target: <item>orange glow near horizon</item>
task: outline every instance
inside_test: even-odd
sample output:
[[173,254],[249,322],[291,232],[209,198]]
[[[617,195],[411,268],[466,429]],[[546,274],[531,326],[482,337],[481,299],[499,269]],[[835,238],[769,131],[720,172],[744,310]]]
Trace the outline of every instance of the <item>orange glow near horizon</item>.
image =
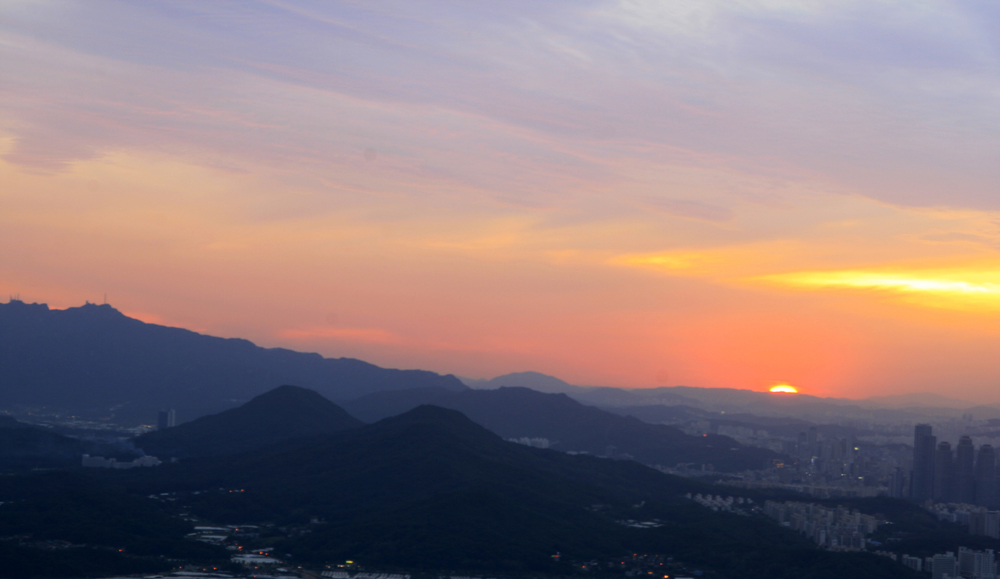
[[[409,2],[360,12],[348,4],[287,0],[249,8],[239,3],[188,2],[198,9],[162,11],[156,3],[130,3],[128,20],[110,3],[0,2],[0,57],[4,63],[0,110],[0,293],[61,308],[103,301],[139,319],[279,347],[476,379],[532,370],[585,386],[746,388],[765,393],[779,379],[802,385],[809,396],[858,397],[941,391],[983,404],[1000,403],[995,359],[1000,346],[1000,209],[994,71],[981,65],[981,39],[960,26],[925,28],[929,22],[965,22],[965,9],[947,2],[921,5],[919,18],[882,18],[884,7],[858,4],[724,3],[611,2],[596,10],[562,2],[540,11],[525,2],[498,13],[486,3]],[[849,41],[775,52],[816,39],[847,38],[837,27],[855,21],[856,10],[871,11],[876,46],[892,47],[898,37],[939,39],[955,68],[928,73],[922,49],[881,59],[859,58]],[[744,33],[747,21],[766,23],[774,38]]]
[[796,394],[798,393],[798,389],[786,383],[782,383],[773,386],[768,390],[773,393],[789,393]]

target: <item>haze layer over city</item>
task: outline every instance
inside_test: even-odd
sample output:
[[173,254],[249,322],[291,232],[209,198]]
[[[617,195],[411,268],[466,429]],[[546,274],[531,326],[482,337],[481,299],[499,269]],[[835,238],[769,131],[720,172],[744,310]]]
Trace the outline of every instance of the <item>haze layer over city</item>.
[[998,579],[1000,541],[1000,94],[1000,8],[988,2],[847,2],[607,0],[524,2],[250,0],[246,2],[41,0],[0,2],[0,468],[0,578],[134,578],[471,579],[530,578],[797,579]]

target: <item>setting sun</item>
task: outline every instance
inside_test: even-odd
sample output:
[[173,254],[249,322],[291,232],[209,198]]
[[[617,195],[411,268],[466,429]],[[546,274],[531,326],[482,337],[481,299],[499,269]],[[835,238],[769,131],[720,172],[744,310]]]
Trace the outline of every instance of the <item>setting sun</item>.
[[794,387],[788,384],[783,383],[772,386],[769,391],[773,393],[798,393],[798,390]]

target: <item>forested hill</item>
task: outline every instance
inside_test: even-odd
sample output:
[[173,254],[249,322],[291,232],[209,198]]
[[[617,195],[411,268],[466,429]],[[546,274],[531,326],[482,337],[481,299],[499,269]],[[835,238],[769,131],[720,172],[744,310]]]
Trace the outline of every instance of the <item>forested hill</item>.
[[[719,491],[692,480],[669,476],[637,463],[555,452],[506,442],[454,410],[425,405],[375,424],[331,434],[292,440],[243,454],[186,460],[152,469],[98,473],[139,496],[172,491],[186,497],[193,513],[216,523],[309,525],[309,531],[275,545],[278,552],[290,554],[300,565],[317,566],[350,559],[368,568],[462,574],[572,575],[571,561],[607,560],[628,553],[646,553],[673,557],[693,567],[708,570],[707,577],[739,577],[743,579],[912,578],[915,574],[895,561],[865,553],[830,553],[815,548],[807,539],[763,517],[714,512],[683,497],[686,492]],[[646,529],[627,526],[628,519],[656,522]],[[561,552],[559,565],[551,556]]]
[[33,468],[46,468],[78,465],[82,454],[88,451],[88,447],[83,442],[34,426],[20,422],[6,416],[0,416],[0,472],[11,470],[29,470]]
[[425,371],[384,369],[356,359],[328,359],[316,354],[258,347],[249,341],[208,336],[183,329],[149,324],[128,317],[108,305],[92,305],[54,311],[44,304],[29,304],[14,300],[0,307],[0,409],[18,405],[41,406],[108,417],[112,411],[117,422],[151,423],[158,408],[176,408],[180,421],[235,407],[253,397],[283,384],[296,384],[316,391],[331,400],[351,399],[371,392],[422,387],[440,387],[457,390],[466,389],[457,378]]

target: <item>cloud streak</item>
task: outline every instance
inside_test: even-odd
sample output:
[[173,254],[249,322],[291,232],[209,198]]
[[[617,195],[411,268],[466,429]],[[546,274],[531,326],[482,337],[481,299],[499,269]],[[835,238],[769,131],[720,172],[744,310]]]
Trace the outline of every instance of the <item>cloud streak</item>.
[[974,311],[994,311],[1000,309],[1000,276],[994,263],[955,270],[875,271],[856,270],[852,271],[801,272],[764,276],[756,279],[763,282],[816,289],[842,289],[860,291],[878,291],[896,295],[926,306],[951,308]]

